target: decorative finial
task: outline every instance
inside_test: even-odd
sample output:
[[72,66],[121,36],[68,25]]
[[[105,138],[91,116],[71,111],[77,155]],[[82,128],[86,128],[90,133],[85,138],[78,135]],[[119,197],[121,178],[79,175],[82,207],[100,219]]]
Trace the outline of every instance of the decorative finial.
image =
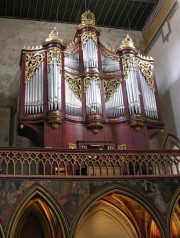
[[54,29],[50,32],[49,36],[45,41],[45,43],[51,42],[55,42],[53,41],[58,42],[62,44],[63,44],[63,42],[59,35],[58,30],[57,32],[56,27],[54,27]]
[[131,49],[136,50],[136,49],[134,45],[132,40],[128,34],[127,34],[126,38],[122,41],[122,43],[120,47],[121,50],[127,49]]
[[81,16],[81,23],[82,25],[86,25],[95,26],[96,25],[95,22],[95,17],[93,13],[89,10],[85,11]]

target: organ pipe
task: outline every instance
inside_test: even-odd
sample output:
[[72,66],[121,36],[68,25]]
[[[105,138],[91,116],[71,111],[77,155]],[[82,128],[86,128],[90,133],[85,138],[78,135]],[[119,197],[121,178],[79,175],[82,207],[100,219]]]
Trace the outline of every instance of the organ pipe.
[[101,94],[100,89],[98,84],[97,79],[91,79],[91,80],[86,91],[86,109],[87,115],[94,114],[102,114],[102,109],[101,98]]
[[84,69],[91,68],[98,68],[98,57],[96,44],[92,38],[88,38],[88,39],[84,46],[83,47],[83,59]]
[[25,113],[30,114],[39,113],[43,112],[43,103],[44,105],[43,98],[43,73],[44,65],[43,60],[41,64],[38,68],[37,67],[34,73],[26,83],[25,86]]
[[147,117],[155,119],[158,119],[158,113],[154,89],[148,84],[145,78],[140,71],[139,73],[140,77],[141,86],[142,90],[142,94],[144,106],[146,118]]
[[68,83],[65,80],[65,93],[66,111],[67,114],[77,116],[82,116],[82,103],[79,98],[78,98],[70,87]]
[[65,67],[75,70],[78,70],[79,68],[79,53],[78,51],[72,54],[66,55],[64,59],[64,63]]
[[105,72],[117,71],[120,70],[119,62],[105,55],[101,54],[102,67],[102,71]]
[[125,111],[124,108],[125,110],[123,95],[122,88],[122,84],[119,84],[118,88],[116,90],[110,98],[105,104],[106,110],[106,116],[109,117],[120,117],[125,115]]
[[51,110],[61,110],[61,75],[61,71],[59,66],[57,62],[57,58],[54,58],[52,62],[52,64],[48,73],[48,109]]
[[141,113],[140,96],[140,92],[139,92],[137,80],[135,68],[134,70],[133,65],[132,62],[128,73],[126,79],[126,85],[128,100],[128,106],[130,114]]

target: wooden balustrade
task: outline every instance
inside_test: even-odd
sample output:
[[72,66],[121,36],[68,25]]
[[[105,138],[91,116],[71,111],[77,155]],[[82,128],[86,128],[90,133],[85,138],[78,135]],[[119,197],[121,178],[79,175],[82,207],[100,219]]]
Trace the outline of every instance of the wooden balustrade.
[[104,176],[102,177],[111,176],[134,176],[149,175],[153,176],[166,175],[176,175],[180,174],[180,151],[128,151],[110,150],[112,151],[104,150],[101,151],[97,150],[67,150],[41,149],[21,149],[9,148],[0,150],[0,174],[8,176],[35,176],[39,175],[56,176]]

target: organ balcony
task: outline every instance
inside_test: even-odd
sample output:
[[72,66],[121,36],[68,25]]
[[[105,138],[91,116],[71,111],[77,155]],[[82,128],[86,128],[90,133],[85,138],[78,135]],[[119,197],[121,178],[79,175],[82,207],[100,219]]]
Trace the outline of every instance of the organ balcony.
[[114,178],[123,177],[160,177],[158,176],[172,177],[179,176],[180,172],[180,151],[149,151],[141,150],[143,151],[109,150],[105,149],[98,145],[94,145],[88,149],[85,148],[81,150],[73,149],[65,150],[44,148],[23,149],[7,148],[0,150],[0,162],[1,176],[21,177],[44,176],[53,177],[60,176],[64,177],[81,176],[85,176],[93,178],[102,177],[116,177]]

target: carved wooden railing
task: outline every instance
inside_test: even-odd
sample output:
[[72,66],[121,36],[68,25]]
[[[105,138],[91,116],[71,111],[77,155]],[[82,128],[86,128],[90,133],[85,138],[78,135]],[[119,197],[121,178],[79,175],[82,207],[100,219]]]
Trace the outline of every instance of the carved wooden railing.
[[0,176],[51,176],[84,176],[128,176],[132,175],[134,176],[149,175],[153,176],[168,175],[176,175],[180,174],[180,150],[174,151],[129,151],[105,150],[101,151],[87,150],[68,150],[34,149],[21,149],[9,148],[0,150]]

